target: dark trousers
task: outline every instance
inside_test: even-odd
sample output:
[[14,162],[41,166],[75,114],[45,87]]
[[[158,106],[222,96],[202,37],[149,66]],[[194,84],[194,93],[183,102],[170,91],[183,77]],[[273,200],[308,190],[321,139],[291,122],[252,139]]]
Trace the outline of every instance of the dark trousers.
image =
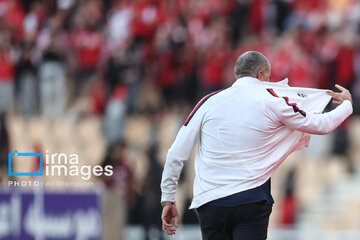
[[206,204],[195,210],[198,214],[203,240],[263,240],[267,239],[267,234],[269,218],[272,210],[272,205],[261,202],[259,203],[245,204],[234,207],[217,207]]

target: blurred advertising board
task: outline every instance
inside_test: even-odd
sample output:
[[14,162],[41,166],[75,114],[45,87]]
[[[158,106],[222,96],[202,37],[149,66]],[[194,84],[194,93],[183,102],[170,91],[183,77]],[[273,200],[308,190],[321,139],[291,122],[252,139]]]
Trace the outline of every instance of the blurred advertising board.
[[96,192],[47,192],[42,190],[26,191],[22,191],[15,188],[9,189],[0,189],[0,240],[54,240],[58,239],[65,240],[100,240],[102,232],[102,208],[101,195]]

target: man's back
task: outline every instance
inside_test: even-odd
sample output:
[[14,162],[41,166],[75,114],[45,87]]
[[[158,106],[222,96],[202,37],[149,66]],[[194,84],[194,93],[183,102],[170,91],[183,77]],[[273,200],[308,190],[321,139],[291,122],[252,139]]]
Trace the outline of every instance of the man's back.
[[246,154],[263,147],[269,143],[269,133],[275,129],[271,125],[271,121],[266,115],[264,108],[264,98],[268,97],[265,88],[260,88],[256,86],[234,86],[224,90],[207,101],[206,108],[206,112],[204,115],[203,124],[201,130],[201,145],[203,150],[207,149],[213,152],[229,154],[229,157],[238,154],[243,158],[246,157]]

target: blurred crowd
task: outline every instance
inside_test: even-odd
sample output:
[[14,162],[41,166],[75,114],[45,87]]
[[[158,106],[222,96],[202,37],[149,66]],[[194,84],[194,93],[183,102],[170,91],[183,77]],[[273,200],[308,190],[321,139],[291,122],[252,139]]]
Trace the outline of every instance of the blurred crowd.
[[[337,83],[353,90],[357,98],[360,94],[360,67],[359,41],[360,11],[360,2],[355,0],[227,0],[86,0],[0,0],[0,81],[1,113],[14,107],[17,113],[28,116],[40,113],[43,117],[54,118],[62,114],[78,98],[84,95],[91,96],[93,106],[89,110],[92,114],[105,115],[109,129],[115,129],[110,125],[114,119],[140,109],[178,105],[192,105],[204,94],[229,85],[234,81],[233,72],[234,61],[239,54],[249,49],[261,51],[272,61],[272,82],[288,77],[291,85],[322,88],[331,88]],[[150,91],[160,93],[160,100],[139,102]],[[107,131],[109,141],[116,141],[122,133]]]
[[[233,66],[237,57],[246,50],[258,50],[269,58],[272,66],[271,81],[278,81],[288,77],[289,85],[332,89],[336,83],[352,90],[356,112],[359,113],[360,81],[360,0],[121,0],[0,0],[0,113],[9,112],[28,118],[35,115],[48,119],[55,119],[67,113],[81,98],[88,98],[91,103],[85,114],[102,117],[103,132],[109,146],[109,152],[104,162],[111,160],[111,151],[120,152],[125,147],[123,126],[129,114],[148,114],[156,120],[158,112],[181,108],[185,108],[186,112],[203,96],[212,91],[229,86],[234,81]],[[340,128],[338,150],[341,154],[346,151],[346,123]],[[131,170],[119,165],[119,169],[126,173],[130,180]],[[154,159],[154,149],[149,148],[149,159]]]

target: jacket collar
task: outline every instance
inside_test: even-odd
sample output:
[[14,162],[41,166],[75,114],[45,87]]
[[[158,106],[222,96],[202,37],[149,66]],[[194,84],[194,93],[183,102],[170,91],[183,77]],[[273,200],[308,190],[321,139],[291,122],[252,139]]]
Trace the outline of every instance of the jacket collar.
[[245,85],[260,84],[263,82],[258,79],[253,77],[243,77],[238,79],[237,79],[232,86],[240,86]]
[[268,87],[266,86],[274,87],[278,86],[279,87],[288,87],[288,79],[286,78],[283,80],[276,82],[265,82],[253,77],[244,77],[237,79],[232,86],[239,86],[254,85],[258,85]]

